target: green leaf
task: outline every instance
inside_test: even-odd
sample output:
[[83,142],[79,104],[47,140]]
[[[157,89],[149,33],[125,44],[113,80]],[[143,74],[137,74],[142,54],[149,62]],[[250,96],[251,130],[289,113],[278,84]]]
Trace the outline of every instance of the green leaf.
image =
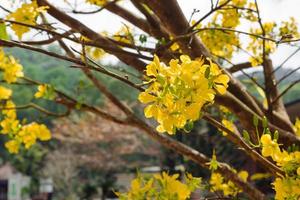
[[249,143],[250,139],[249,133],[245,130],[243,130],[243,137],[246,143]]
[[194,123],[191,121],[189,121],[189,122],[185,124],[184,129],[185,132],[189,133],[191,130],[192,132],[192,130],[194,127]]
[[254,115],[253,118],[253,123],[256,128],[258,125],[258,119],[257,115]]
[[210,67],[207,67],[205,71],[205,78],[208,79],[210,75]]
[[9,38],[7,33],[6,26],[4,23],[0,23],[0,39],[4,40],[8,40]]
[[143,34],[141,34],[139,38],[139,41],[142,43],[146,43],[147,41],[147,36]]
[[279,136],[279,132],[276,130],[274,133],[274,137],[273,135],[274,138],[273,138],[276,142],[278,140]]
[[47,85],[46,88],[45,94],[43,96],[44,99],[50,100],[54,100],[56,97],[56,93],[54,87],[51,85]]
[[76,109],[79,110],[81,109],[82,105],[81,103],[77,102],[75,106]]
[[262,121],[263,127],[263,128],[267,128],[268,126],[268,121],[266,117],[264,116]]

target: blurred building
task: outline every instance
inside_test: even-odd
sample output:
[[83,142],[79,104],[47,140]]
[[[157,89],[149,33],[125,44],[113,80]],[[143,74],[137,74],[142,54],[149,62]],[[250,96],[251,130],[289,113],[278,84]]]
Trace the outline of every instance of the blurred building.
[[0,167],[0,200],[24,200],[29,199],[28,190],[30,183],[30,177],[27,176],[22,174],[9,164],[5,164]]

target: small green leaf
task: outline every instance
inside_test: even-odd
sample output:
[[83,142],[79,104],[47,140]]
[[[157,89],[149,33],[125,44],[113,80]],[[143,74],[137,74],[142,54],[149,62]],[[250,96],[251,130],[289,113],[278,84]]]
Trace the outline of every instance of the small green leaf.
[[191,130],[192,132],[192,130],[194,127],[194,123],[191,121],[189,121],[189,122],[185,124],[184,129],[185,132],[189,133]]
[[54,87],[51,85],[47,85],[47,88],[45,93],[44,98],[50,100],[54,100],[56,97],[56,93]]
[[272,135],[271,132],[269,128],[266,128],[266,134]]
[[0,39],[4,40],[8,40],[9,38],[7,33],[6,26],[4,23],[0,23]]
[[249,133],[245,130],[243,130],[243,137],[246,143],[249,143],[250,142],[250,138]]
[[210,74],[210,67],[207,67],[205,71],[205,78],[208,79]]
[[81,109],[82,105],[81,103],[77,102],[75,106],[75,107],[77,110]]
[[257,115],[254,115],[253,118],[253,123],[256,128],[258,125],[258,119]]
[[266,117],[264,115],[262,122],[263,128],[267,128],[268,126],[268,121]]
[[278,140],[279,136],[279,132],[276,130],[274,133],[273,139],[276,141]]
[[139,41],[142,43],[146,43],[147,41],[147,36],[143,34],[141,34],[139,38]]

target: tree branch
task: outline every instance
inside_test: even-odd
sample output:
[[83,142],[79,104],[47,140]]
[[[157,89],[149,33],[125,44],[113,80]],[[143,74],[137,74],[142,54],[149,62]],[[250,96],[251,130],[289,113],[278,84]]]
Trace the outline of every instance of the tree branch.
[[[66,25],[70,27],[74,30],[80,33],[84,36],[88,38],[93,41],[101,43],[107,47],[111,47],[115,49],[119,49],[119,47],[104,37],[95,32],[77,20],[64,13],[53,6],[46,0],[37,0],[39,6],[48,6],[47,13],[48,13],[52,16]],[[110,53],[116,56],[122,61],[127,64],[134,67],[139,71],[143,71],[146,65],[144,62],[134,57],[130,57],[123,54],[119,52],[108,50],[108,53]]]

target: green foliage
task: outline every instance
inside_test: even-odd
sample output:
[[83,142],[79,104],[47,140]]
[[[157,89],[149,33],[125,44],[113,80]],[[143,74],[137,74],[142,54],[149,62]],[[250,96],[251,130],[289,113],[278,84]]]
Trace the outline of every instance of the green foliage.
[[[81,103],[87,103],[92,105],[101,106],[104,101],[103,97],[94,86],[79,69],[70,70],[69,68],[71,64],[63,61],[46,56],[41,54],[20,49],[7,49],[6,52],[11,54],[19,60],[24,67],[24,73],[26,77],[48,84],[52,87],[61,91],[77,99]],[[18,105],[24,105],[33,102],[52,112],[59,113],[63,113],[67,110],[62,106],[56,104],[51,101],[43,99],[34,99],[34,94],[37,90],[37,86],[28,87],[28,85],[14,85],[13,88],[14,92],[13,97],[14,102]],[[105,83],[108,87],[120,100],[132,102],[137,98],[137,91],[133,91],[126,85],[117,80],[111,78],[101,74],[102,75],[95,74],[99,79]],[[25,118],[29,121],[40,121],[48,124],[51,123],[51,117],[32,109],[28,109],[26,110],[20,110],[18,113],[21,119]],[[137,73],[133,70],[129,71],[129,67],[125,66],[121,66],[120,69],[112,66],[105,66],[107,68],[115,73],[122,75],[127,74],[134,78]],[[48,50],[56,53],[61,54],[61,50],[56,46],[49,46]],[[78,110],[80,108],[80,104],[77,107]]]

